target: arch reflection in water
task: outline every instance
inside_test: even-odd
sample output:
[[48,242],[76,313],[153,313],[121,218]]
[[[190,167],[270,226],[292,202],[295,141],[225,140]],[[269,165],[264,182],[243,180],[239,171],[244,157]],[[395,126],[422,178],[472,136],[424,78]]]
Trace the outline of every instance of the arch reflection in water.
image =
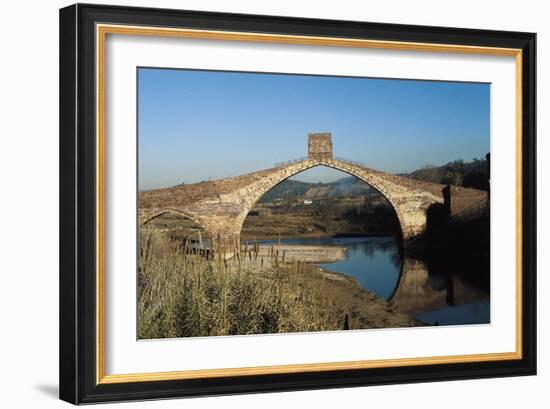
[[401,274],[397,288],[390,300],[396,310],[415,316],[420,321],[434,325],[478,324],[490,322],[490,300],[488,291],[468,281],[467,276],[459,271],[453,271],[452,266],[444,269],[429,268],[427,262],[405,256]]
[[[490,305],[489,290],[468,280],[468,274],[463,274],[449,266],[433,266],[427,261],[403,255],[396,236],[365,236],[361,237],[301,238],[259,241],[263,244],[289,244],[342,246],[346,248],[345,259],[334,262],[319,264],[325,269],[353,277],[361,287],[388,301],[395,311],[406,313],[427,324],[437,325],[480,324],[490,322]],[[479,274],[490,274],[486,271]]]

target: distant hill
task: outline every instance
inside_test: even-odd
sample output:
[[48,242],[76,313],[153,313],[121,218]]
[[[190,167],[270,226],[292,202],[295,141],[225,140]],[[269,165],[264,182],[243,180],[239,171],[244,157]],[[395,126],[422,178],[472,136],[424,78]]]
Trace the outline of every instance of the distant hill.
[[264,194],[261,198],[259,202],[262,203],[267,203],[275,201],[277,199],[281,199],[290,194],[294,196],[301,196],[310,188],[311,184],[295,180],[287,179],[276,186]]
[[273,202],[278,199],[282,199],[292,197],[295,199],[315,199],[326,198],[349,197],[355,197],[378,192],[367,184],[357,178],[350,176],[328,183],[311,183],[287,179],[269,191],[260,199],[260,203],[266,203]]
[[489,190],[489,173],[486,159],[475,159],[471,162],[465,162],[461,160],[450,162],[442,166],[427,166],[423,168],[401,176],[410,177],[414,179],[436,183],[447,184],[485,190]]

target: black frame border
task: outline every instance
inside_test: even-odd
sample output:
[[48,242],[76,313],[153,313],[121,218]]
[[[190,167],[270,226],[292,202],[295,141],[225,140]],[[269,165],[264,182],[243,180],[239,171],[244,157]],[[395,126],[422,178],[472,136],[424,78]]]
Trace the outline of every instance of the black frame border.
[[[536,375],[536,33],[481,30],[283,17],[145,8],[76,4],[60,10],[60,255],[60,379],[60,398],[73,404],[182,397],[301,390],[525,375]],[[296,35],[308,35],[363,39],[513,48],[522,49],[522,112],[523,116],[522,131],[522,213],[522,323],[522,359],[516,360],[345,370],[305,373],[243,376],[224,378],[109,384],[96,384],[96,192],[95,27],[96,23],[175,27]]]

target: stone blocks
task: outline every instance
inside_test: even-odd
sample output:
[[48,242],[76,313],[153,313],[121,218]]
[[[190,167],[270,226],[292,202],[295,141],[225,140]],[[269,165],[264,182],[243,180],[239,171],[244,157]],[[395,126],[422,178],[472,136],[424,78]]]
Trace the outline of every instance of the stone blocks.
[[318,160],[329,159],[333,159],[333,149],[331,137],[331,133],[309,133],[308,136],[308,159]]

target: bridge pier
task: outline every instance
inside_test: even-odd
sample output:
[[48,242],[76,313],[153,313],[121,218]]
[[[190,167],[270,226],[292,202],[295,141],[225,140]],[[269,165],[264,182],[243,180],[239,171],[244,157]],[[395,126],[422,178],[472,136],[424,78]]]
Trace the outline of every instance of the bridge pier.
[[236,215],[233,212],[227,215],[221,214],[216,214],[203,220],[203,226],[208,235],[211,248],[215,256],[218,254],[222,254],[226,258],[231,258],[239,251],[240,243],[240,235],[242,224],[241,220],[244,220],[245,214],[244,216],[240,214]]
[[214,256],[221,254],[225,258],[231,258],[239,251],[240,243],[240,238],[238,235],[218,232],[212,235],[211,246]]

